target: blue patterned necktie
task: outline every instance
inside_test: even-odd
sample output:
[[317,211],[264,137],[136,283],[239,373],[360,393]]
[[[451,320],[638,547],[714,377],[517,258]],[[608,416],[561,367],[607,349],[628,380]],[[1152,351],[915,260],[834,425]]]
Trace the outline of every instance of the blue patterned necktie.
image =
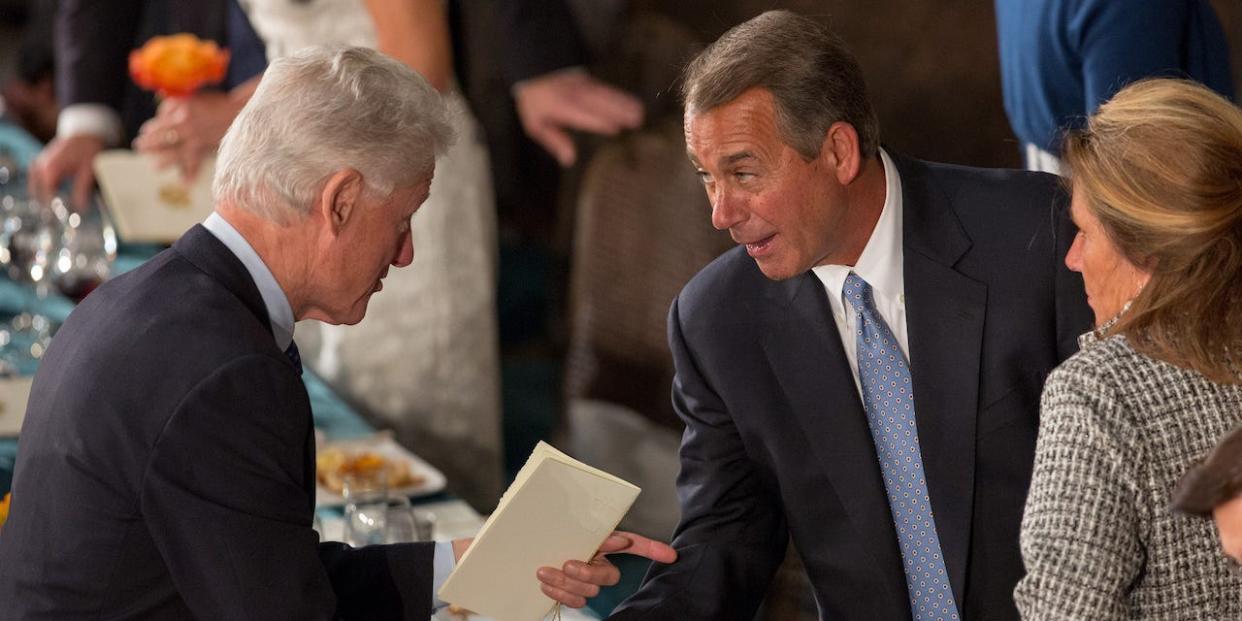
[[284,352],[296,369],[299,375],[302,375],[303,369],[299,351],[295,342],[291,341],[290,345]]
[[901,551],[914,621],[955,620],[959,618],[935,526],[922,462],[915,417],[911,376],[905,356],[892,332],[876,310],[871,286],[852,271],[846,279],[843,292],[855,312],[858,368],[866,413],[881,468]]

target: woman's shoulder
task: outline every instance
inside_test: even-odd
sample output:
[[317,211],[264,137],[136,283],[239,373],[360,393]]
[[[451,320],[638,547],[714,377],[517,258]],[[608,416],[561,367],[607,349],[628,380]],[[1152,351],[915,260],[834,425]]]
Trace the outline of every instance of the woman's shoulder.
[[1086,426],[1099,429],[1108,428],[1115,432],[1133,428],[1143,413],[1134,407],[1134,391],[1160,373],[1160,363],[1135,350],[1124,336],[1113,336],[1086,345],[1054,370],[1046,380],[1041,401],[1041,425],[1054,424],[1057,419],[1068,416],[1074,419],[1074,427]]
[[1120,378],[1138,372],[1149,371],[1157,366],[1158,362],[1138,352],[1124,336],[1118,335],[1085,343],[1079,351],[1067,359],[1051,373],[1045,385],[1045,389],[1061,387],[1105,385],[1118,382]]

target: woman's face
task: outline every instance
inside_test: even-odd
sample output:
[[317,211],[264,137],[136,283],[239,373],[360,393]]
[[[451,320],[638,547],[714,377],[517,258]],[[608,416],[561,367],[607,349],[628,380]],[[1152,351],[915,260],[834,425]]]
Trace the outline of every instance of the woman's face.
[[1150,273],[1135,266],[1126,259],[1105,233],[1101,224],[1088,207],[1084,192],[1075,187],[1071,204],[1072,219],[1079,230],[1065,258],[1068,269],[1082,274],[1089,304],[1094,313],[1097,327],[1116,316],[1127,302],[1135,297],[1150,278]]

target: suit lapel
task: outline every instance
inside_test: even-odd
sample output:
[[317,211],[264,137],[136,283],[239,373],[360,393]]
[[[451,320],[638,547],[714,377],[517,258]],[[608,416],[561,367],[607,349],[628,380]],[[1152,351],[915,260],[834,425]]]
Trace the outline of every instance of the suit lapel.
[[986,286],[952,269],[971,245],[945,195],[927,179],[928,173],[920,163],[894,156],[901,178],[903,194],[904,282],[912,375],[919,440],[938,534],[954,594],[963,603],[972,522],[975,457],[975,440],[980,364],[987,293]]
[[265,304],[255,283],[243,264],[230,250],[201,224],[197,224],[174,243],[173,249],[232,292],[261,322],[271,333],[271,327]]
[[815,453],[856,529],[875,558],[875,566],[898,602],[907,597],[904,575],[894,527],[865,413],[821,284],[815,276],[808,274],[773,285],[774,300],[761,332],[761,344],[774,373]]
[[[243,264],[227,247],[199,223],[193,227],[174,243],[173,249],[234,294],[259,320],[271,332],[271,327],[265,304],[255,283]],[[307,491],[309,502],[312,509],[314,504],[315,450],[312,415],[309,407],[306,412],[308,424],[304,462],[304,487]],[[277,349],[273,339],[272,348]]]

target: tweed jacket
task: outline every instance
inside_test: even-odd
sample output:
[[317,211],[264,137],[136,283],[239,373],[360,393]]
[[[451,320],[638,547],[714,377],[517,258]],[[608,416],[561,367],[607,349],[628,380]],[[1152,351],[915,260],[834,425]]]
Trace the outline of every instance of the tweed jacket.
[[1128,619],[1191,620],[1242,619],[1242,580],[1218,546],[1211,521],[1178,514],[1168,509],[1177,480],[1193,465],[1207,456],[1218,440],[1242,422],[1242,386],[1215,384],[1198,373],[1138,353],[1124,336],[1114,336],[1088,344],[1051,374],[1042,395],[1041,418],[1032,483],[1023,519],[1020,542],[1027,573],[1014,592],[1023,620],[1081,620],[1101,621]]

